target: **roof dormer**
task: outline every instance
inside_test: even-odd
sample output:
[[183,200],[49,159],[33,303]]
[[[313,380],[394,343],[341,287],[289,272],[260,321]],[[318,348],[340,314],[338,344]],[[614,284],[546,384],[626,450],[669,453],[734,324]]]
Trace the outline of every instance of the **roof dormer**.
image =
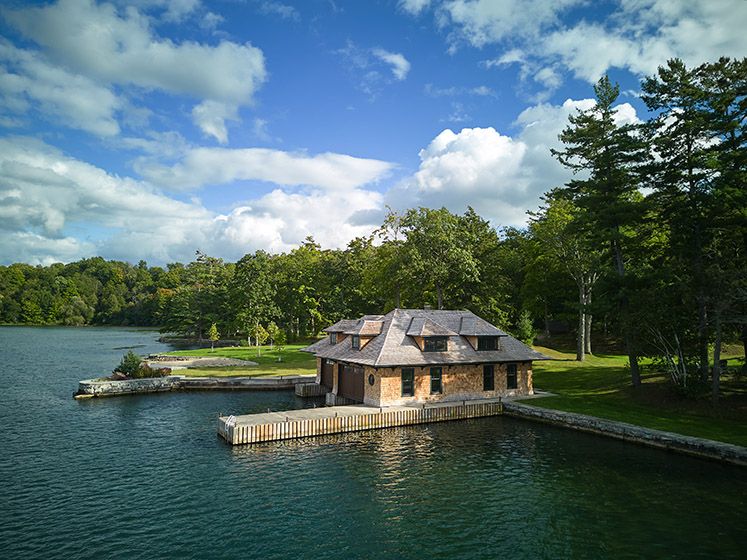
[[428,318],[422,317],[416,317],[412,319],[406,334],[414,339],[421,351],[426,352],[444,352],[448,351],[448,337],[457,335],[457,333]]

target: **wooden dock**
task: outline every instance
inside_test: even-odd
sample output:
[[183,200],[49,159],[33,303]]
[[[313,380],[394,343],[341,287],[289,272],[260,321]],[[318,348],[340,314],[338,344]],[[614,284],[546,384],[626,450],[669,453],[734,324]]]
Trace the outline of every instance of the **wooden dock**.
[[249,444],[384,428],[502,415],[503,405],[500,399],[479,400],[438,403],[413,406],[373,407],[361,405],[354,405],[305,409],[237,416],[223,416],[218,419],[218,434],[232,445]]

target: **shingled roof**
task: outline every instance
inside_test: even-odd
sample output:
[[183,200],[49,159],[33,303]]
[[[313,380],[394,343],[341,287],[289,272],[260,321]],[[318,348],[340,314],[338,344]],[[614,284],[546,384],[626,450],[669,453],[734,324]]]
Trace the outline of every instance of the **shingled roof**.
[[[347,330],[340,327],[341,321],[324,330],[328,332],[346,332],[355,328],[362,328],[368,322],[381,324],[380,334],[376,335],[360,350],[353,349],[351,343],[346,340],[333,344],[325,338],[303,349],[321,358],[378,367],[415,366],[467,363],[491,363],[549,359],[468,311],[405,309],[395,309],[384,316],[369,316],[347,323]],[[422,352],[413,336],[448,336],[448,352]],[[500,336],[500,350],[476,351],[465,336]],[[355,327],[350,328],[350,323],[354,323]]]
[[473,314],[462,316],[459,330],[459,334],[465,336],[498,336],[502,337],[507,336],[507,334],[483,319]]
[[333,333],[342,333],[356,326],[360,320],[356,319],[351,320],[349,319],[343,319],[326,328],[323,329],[324,332]]

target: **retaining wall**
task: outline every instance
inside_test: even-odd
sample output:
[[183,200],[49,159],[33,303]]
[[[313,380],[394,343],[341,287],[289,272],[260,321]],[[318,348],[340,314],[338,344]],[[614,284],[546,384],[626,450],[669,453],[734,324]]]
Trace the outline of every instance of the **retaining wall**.
[[98,397],[154,393],[178,390],[293,390],[296,384],[313,378],[313,376],[254,377],[231,377],[225,378],[191,377],[173,375],[168,377],[122,380],[98,380],[92,379],[80,381],[76,397]]
[[94,380],[96,379],[83,380],[79,382],[78,395],[105,396],[111,396],[144,393],[164,392],[173,390],[175,385],[181,380],[180,376],[166,376],[168,377],[124,380]]
[[327,387],[318,383],[297,383],[295,386],[295,395],[302,397],[323,397],[331,390]]
[[579,414],[536,407],[514,402],[504,401],[503,413],[510,416],[545,422],[586,432],[593,433],[626,441],[678,452],[704,458],[719,460],[738,465],[747,466],[747,448],[726,443],[641,427],[625,423]]

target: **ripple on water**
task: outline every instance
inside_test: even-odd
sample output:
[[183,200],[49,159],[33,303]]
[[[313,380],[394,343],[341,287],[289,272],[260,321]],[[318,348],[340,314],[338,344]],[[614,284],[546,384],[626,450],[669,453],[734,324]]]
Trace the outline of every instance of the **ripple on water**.
[[0,433],[0,558],[421,558],[698,557],[740,557],[746,540],[745,525],[747,481],[743,470],[517,420],[497,418],[366,432],[232,448],[217,439],[215,428],[218,412],[242,413],[295,408],[309,404],[288,392],[181,393],[81,401],[70,399],[79,379],[110,371],[120,360],[123,347],[137,345],[142,353],[164,350],[151,331],[119,329],[34,329],[0,328],[0,349],[4,366],[0,372],[0,419],[7,428]]

